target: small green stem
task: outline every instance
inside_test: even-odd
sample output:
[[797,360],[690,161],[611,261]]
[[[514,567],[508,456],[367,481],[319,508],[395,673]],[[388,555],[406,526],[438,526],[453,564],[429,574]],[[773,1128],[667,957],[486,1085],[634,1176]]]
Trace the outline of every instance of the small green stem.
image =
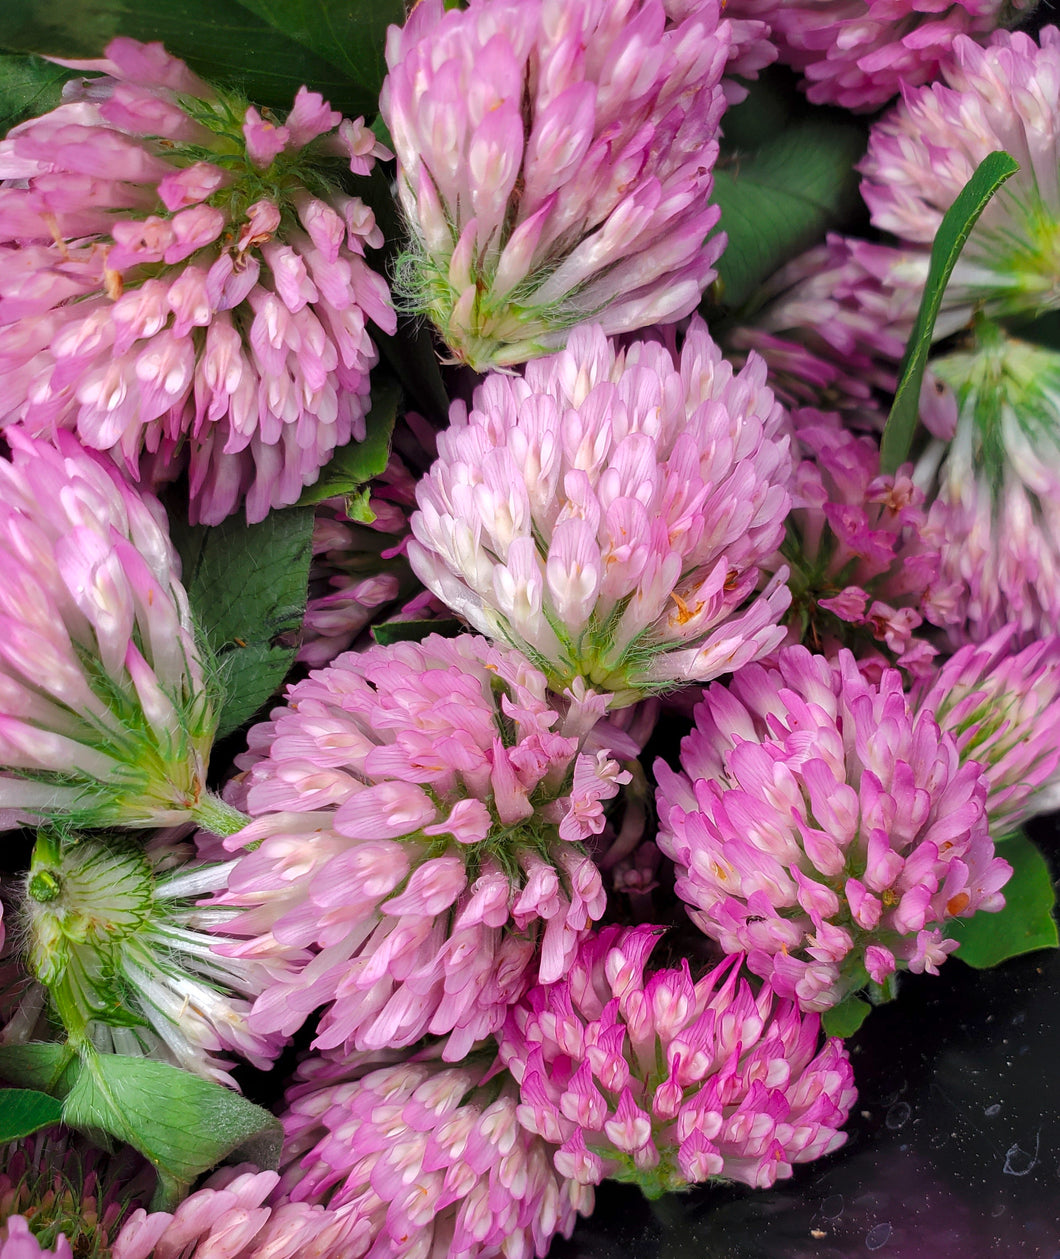
[[211,793],[204,793],[198,802],[190,811],[192,818],[204,829],[221,837],[227,837],[249,825],[252,819]]

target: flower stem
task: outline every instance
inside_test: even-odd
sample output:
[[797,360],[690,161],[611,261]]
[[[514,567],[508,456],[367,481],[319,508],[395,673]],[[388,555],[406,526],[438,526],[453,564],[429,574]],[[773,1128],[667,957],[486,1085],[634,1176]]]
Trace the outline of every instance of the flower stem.
[[252,819],[211,793],[205,793],[190,811],[192,817],[202,828],[221,837],[227,837],[249,825]]

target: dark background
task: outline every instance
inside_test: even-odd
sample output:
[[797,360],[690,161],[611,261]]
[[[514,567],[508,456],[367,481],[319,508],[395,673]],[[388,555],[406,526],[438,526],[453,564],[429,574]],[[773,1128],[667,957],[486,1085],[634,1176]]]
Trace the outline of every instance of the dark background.
[[[796,1168],[794,1177],[769,1191],[709,1185],[650,1204],[632,1187],[608,1183],[598,1190],[597,1210],[568,1240],[554,1242],[549,1259],[848,1259],[875,1254],[887,1259],[1060,1259],[1060,952],[1052,949],[1012,960],[991,971],[975,971],[951,957],[937,976],[904,976],[897,1001],[875,1010],[849,1043],[859,1091],[846,1146],[822,1161]],[[1060,819],[1052,818],[1029,828],[1058,871]]]

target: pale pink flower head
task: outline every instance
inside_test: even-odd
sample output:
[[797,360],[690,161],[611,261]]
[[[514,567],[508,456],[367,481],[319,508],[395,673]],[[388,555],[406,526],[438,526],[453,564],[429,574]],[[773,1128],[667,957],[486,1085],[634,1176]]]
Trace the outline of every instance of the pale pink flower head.
[[760,18],[769,24],[780,62],[804,73],[803,85],[810,101],[864,112],[879,109],[899,92],[935,80],[952,58],[954,41],[982,42],[1000,26],[1014,25],[1026,11],[1034,7],[1035,0],[958,0],[954,3],[931,0],[732,0],[726,12],[736,18]]
[[188,469],[192,518],[216,524],[245,500],[248,520],[261,520],[271,508],[293,503],[338,446],[364,436],[369,370],[378,357],[365,320],[395,330],[386,282],[364,262],[365,247],[383,242],[369,210],[335,186],[342,167],[367,170],[373,155],[387,154],[373,141],[366,157],[360,139],[364,124],[346,122],[316,94],[302,87],[285,122],[260,114],[234,93],[209,87],[158,46],[116,38],[103,61],[77,63],[104,76],[69,83],[59,108],[14,127],[0,145],[0,422],[17,423],[42,436],[73,428],[86,446],[109,452],[133,479],[167,480]]
[[398,283],[410,308],[430,316],[455,358],[477,368],[517,364],[563,346],[572,326],[595,319],[611,335],[690,315],[713,278],[724,237],[706,239],[721,213],[710,201],[719,125],[726,103],[725,70],[751,73],[774,58],[761,23],[730,23],[715,0],[679,4],[651,0],[476,0],[464,9],[446,9],[441,0],[421,0],[403,29],[391,26],[386,50],[390,71],[379,102],[398,155],[398,190],[411,238]]
[[1006,150],[1021,167],[992,197],[968,237],[948,285],[942,307],[947,318],[936,327],[936,339],[968,319],[975,309],[994,316],[1035,315],[1060,305],[1060,97],[1060,30],[1047,26],[1040,31],[1040,48],[1027,33],[997,31],[984,49],[963,35],[954,40],[952,54],[941,68],[941,81],[905,93],[901,102],[872,126],[868,151],[859,168],[863,172],[862,191],[874,225],[927,254],[944,215],[982,160],[995,150]]
[[438,438],[439,459],[416,489],[420,509],[412,518],[411,564],[428,588],[482,633],[514,644],[547,673],[556,691],[576,680],[611,694],[614,708],[682,682],[715,678],[767,653],[784,638],[778,623],[790,601],[781,572],[760,594],[761,565],[780,543],[789,506],[790,460],[780,407],[764,382],[765,366],[757,357],[736,374],[696,318],[677,358],[656,340],[637,341],[620,350],[596,327],[577,329],[563,352],[528,365],[523,378],[494,373],[476,390],[470,411],[454,402],[450,428]]
[[910,463],[892,475],[879,472],[879,448],[874,437],[856,436],[826,416],[811,426],[804,415],[796,436],[796,447],[806,456],[796,467],[792,483],[793,505],[782,555],[791,568],[792,608],[788,618],[792,636],[829,656],[846,644],[863,658],[870,653],[918,672],[929,668],[936,651],[924,631],[957,619],[958,585],[942,579],[940,549],[943,542],[938,522],[926,506],[924,492],[914,484]]
[[933,973],[958,942],[944,937],[949,920],[1004,907],[1001,892],[1012,868],[994,854],[985,811],[987,785],[978,762],[963,758],[954,740],[924,707],[914,712],[897,670],[885,670],[877,683],[864,677],[851,653],[842,650],[835,664],[797,645],[782,650],[770,666],[747,666],[728,684],[707,687],[692,733],[681,744],[681,774],[657,761],[659,845],[678,867],[677,889],[693,920],[728,952],[746,952],[748,967],[805,1009],[826,1010],[868,982],[883,986],[897,968]]
[[499,1039],[502,1059],[519,1082],[522,1098],[518,1116],[528,1128],[560,1147],[553,1160],[559,1173],[591,1186],[606,1178],[637,1183],[650,1198],[714,1178],[765,1188],[792,1174],[792,1165],[825,1155],[845,1142],[841,1128],[856,1097],[851,1067],[841,1040],[820,1045],[820,1020],[762,986],[756,998],[747,982],[737,979],[741,958],[732,956],[694,983],[685,959],[677,969],[644,970],[661,930],[644,926],[625,929],[610,926],[587,938],[567,975],[555,984],[536,986],[512,1009]]
[[246,1164],[219,1169],[171,1213],[138,1209],[129,1216],[110,1251],[109,1259],[237,1259],[301,1259],[310,1254],[317,1259],[354,1259],[363,1252],[355,1248],[360,1235],[359,1222],[351,1212],[329,1211],[320,1206],[277,1199],[278,1174]]
[[936,375],[947,387],[956,416],[955,436],[948,444],[935,443],[924,452],[916,477],[937,495],[933,511],[940,525],[942,574],[958,588],[956,615],[949,634],[954,643],[981,642],[1011,623],[1018,627],[1017,646],[1053,635],[1060,623],[1060,353],[1014,338],[985,320],[977,324],[974,340],[963,350],[932,360]]
[[108,1157],[77,1140],[47,1133],[4,1149],[4,1167],[0,1174],[0,1259],[169,1259],[300,1259],[309,1252],[321,1259],[352,1259],[349,1241],[355,1230],[349,1217],[314,1205],[286,1202],[270,1204],[279,1176],[247,1165],[220,1169],[172,1212],[152,1211],[147,1207],[155,1178],[151,1166],[128,1150]]
[[1034,815],[1055,810],[1060,802],[1060,637],[1054,635],[1016,651],[1017,627],[1010,624],[982,643],[965,645],[933,673],[919,680],[911,696],[914,707],[930,712],[942,730],[953,734],[961,756],[978,761],[988,786],[986,806],[992,835],[999,840]]
[[[559,700],[546,696],[546,679],[517,653],[469,636],[448,640],[433,634],[420,643],[404,642],[345,655],[288,691],[288,704],[250,732],[245,768],[246,809],[258,820],[227,842],[244,850],[222,902],[245,910],[234,926],[248,941],[234,952],[277,961],[275,982],[255,1004],[250,1023],[262,1033],[294,1032],[315,1008],[325,1006],[315,1046],[370,1049],[411,1044],[426,1034],[450,1035],[445,1056],[455,1060],[502,1023],[505,1009],[539,973],[553,979],[563,972],[585,930],[603,913],[605,898],[598,870],[580,843],[603,830],[606,803],[630,777],[613,756],[636,756],[637,746],[618,730],[598,723],[606,700],[582,689]],[[281,964],[281,949],[307,949],[306,962]]]
[[[256,958],[229,958],[216,952],[236,911],[202,902],[223,890],[234,861],[203,862],[173,834],[161,832],[145,846],[116,835],[65,837],[43,830],[38,834],[17,915],[23,964],[46,993],[56,1019],[74,1042],[87,1041],[99,1052],[149,1056],[229,1086],[233,1053],[264,1070],[280,1052],[284,1039],[249,1028],[247,1019],[253,999],[270,985],[270,969]],[[39,988],[26,988],[4,1032],[5,1041],[16,1044],[31,1035],[41,1002]]]
[[372,1062],[326,1054],[305,1061],[280,1115],[286,1135],[282,1164],[281,1199],[304,1205],[326,1204],[328,1213],[356,1220],[345,1259],[356,1259],[369,1252],[374,1259],[529,1259],[544,1256],[555,1235],[570,1236],[578,1215],[591,1213],[594,1191],[552,1168],[553,1147],[518,1122],[519,1088],[486,1050],[450,1066],[429,1049],[410,1060],[372,1069]]
[[203,798],[206,766],[217,720],[216,703],[206,680],[185,592],[179,581],[179,561],[168,537],[164,512],[156,500],[133,490],[107,461],[82,449],[70,434],[58,434],[56,447],[9,429],[10,459],[0,459],[0,563],[5,577],[0,595],[0,809],[66,815],[83,825],[154,826],[183,822]]

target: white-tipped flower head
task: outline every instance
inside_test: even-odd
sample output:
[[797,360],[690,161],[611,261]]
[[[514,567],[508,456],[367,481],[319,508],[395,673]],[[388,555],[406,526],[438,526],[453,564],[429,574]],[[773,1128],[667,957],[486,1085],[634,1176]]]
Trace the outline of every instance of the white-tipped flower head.
[[919,681],[912,694],[914,707],[930,712],[943,731],[951,733],[963,758],[978,761],[988,788],[986,807],[992,835],[1000,839],[1034,815],[1054,810],[1060,801],[1060,637],[1053,635],[1013,652],[1016,627],[1009,625],[981,644],[968,644],[957,651],[935,674]]
[[364,260],[365,247],[383,243],[371,210],[336,187],[345,170],[365,175],[384,150],[361,120],[346,121],[317,94],[301,87],[284,121],[254,108],[236,93],[212,88],[158,45],[118,37],[108,45],[105,60],[74,63],[98,76],[68,83],[60,107],[14,127],[0,144],[0,424],[20,423],[39,436],[72,428],[86,445],[109,452],[136,479],[167,481],[188,469],[191,517],[216,524],[245,500],[248,520],[261,520],[271,508],[293,504],[339,445],[364,437],[370,370],[377,357],[366,319],[392,333],[396,322],[386,283]]
[[399,157],[398,189],[412,238],[400,283],[411,306],[431,317],[456,357],[478,368],[519,363],[564,345],[571,326],[595,318],[611,334],[678,319],[694,311],[724,244],[722,236],[704,242],[720,213],[710,202],[719,122],[727,101],[722,76],[734,55],[745,73],[773,59],[761,24],[723,21],[716,0],[681,6],[648,0],[478,0],[466,8],[446,11],[441,0],[421,0],[403,29],[391,27],[386,51],[390,72],[380,100]]
[[11,458],[0,463],[0,676],[0,808],[70,815],[80,825],[162,826],[186,820],[203,795],[205,767],[218,717],[207,689],[179,567],[158,502],[131,489],[105,461],[84,451],[69,434],[58,434],[58,449],[10,430]]
[[760,595],[760,566],[780,543],[789,506],[790,459],[779,406],[764,382],[765,366],[756,355],[739,375],[723,359],[700,320],[692,324],[677,362],[659,342],[639,341],[618,352],[597,326],[576,330],[564,352],[528,365],[523,379],[494,373],[475,393],[470,413],[458,402],[452,407],[450,429],[439,437],[439,459],[418,487],[409,560],[428,588],[483,633],[517,645],[561,690],[579,678],[598,691],[611,691],[615,707],[681,682],[713,679],[773,650],[785,635],[777,623],[788,606],[785,568]]
[[74,1042],[87,1040],[100,1051],[157,1058],[227,1084],[225,1052],[233,1051],[264,1068],[277,1054],[283,1040],[250,1032],[244,1019],[250,1002],[267,984],[267,975],[260,963],[224,958],[212,951],[233,911],[197,905],[200,899],[225,888],[231,863],[188,862],[189,850],[162,837],[145,849],[114,837],[65,839],[44,830],[39,833],[26,883],[22,912],[27,967],[48,992],[55,1013]]

